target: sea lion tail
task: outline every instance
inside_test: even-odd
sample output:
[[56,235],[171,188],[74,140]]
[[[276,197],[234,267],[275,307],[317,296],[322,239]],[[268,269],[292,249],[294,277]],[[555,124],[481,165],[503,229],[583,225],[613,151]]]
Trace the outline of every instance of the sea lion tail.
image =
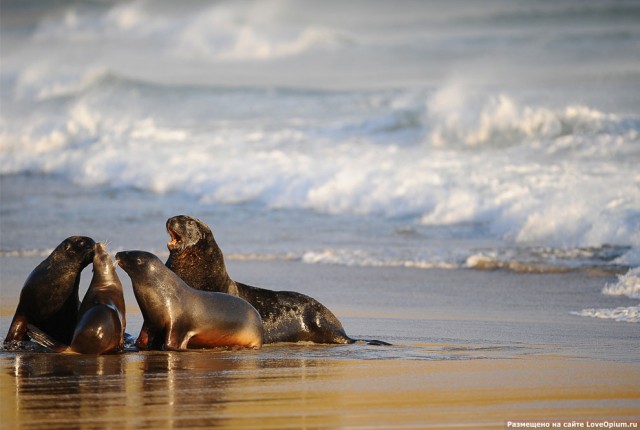
[[347,338],[348,340],[347,344],[348,343],[366,343],[367,345],[382,346],[392,346],[392,344],[390,343],[379,340],[371,339],[359,339]]
[[62,352],[68,349],[68,346],[61,343],[52,338],[52,337],[43,331],[31,324],[28,324],[27,333],[30,339],[34,342],[53,352]]
[[368,345],[383,346],[392,346],[392,344],[384,341],[378,340],[373,339],[373,340],[364,339],[363,341],[367,343]]

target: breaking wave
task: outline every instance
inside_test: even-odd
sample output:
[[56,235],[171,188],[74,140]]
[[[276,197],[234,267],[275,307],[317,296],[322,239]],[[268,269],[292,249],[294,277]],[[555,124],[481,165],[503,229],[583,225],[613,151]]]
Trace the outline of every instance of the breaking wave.
[[575,105],[557,109],[521,106],[507,95],[489,96],[474,109],[472,102],[458,109],[450,89],[431,91],[325,92],[318,91],[230,89],[162,85],[128,79],[95,69],[75,82],[40,87],[37,108],[30,115],[14,118],[4,111],[0,131],[0,174],[38,173],[59,175],[80,185],[140,189],[154,194],[185,193],[207,204],[257,203],[270,208],[305,209],[332,214],[378,215],[386,217],[413,217],[424,225],[486,224],[492,235],[520,244],[537,243],[553,247],[640,246],[640,177],[636,168],[640,155],[640,120]]
[[[609,296],[625,296],[632,299],[640,299],[640,268],[633,268],[623,275],[619,275],[616,283],[606,285],[602,290],[602,294]],[[579,312],[572,312],[574,315],[606,319],[612,319],[616,321],[640,323],[640,305],[635,306],[617,307],[612,309],[608,308],[595,308],[585,309]]]

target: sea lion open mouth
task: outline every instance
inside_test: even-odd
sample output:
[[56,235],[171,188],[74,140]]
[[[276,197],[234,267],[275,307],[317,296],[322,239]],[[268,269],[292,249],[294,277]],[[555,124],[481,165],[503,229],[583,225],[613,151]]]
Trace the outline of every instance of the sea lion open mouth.
[[182,246],[182,238],[176,231],[171,228],[167,226],[167,231],[171,238],[171,242],[170,240],[167,244],[167,246],[169,250],[176,249]]

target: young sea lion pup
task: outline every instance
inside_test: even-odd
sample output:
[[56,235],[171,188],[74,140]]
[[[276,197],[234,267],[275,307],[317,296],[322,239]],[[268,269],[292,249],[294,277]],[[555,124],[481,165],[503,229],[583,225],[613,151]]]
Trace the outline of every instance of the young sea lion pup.
[[263,325],[259,314],[248,302],[232,295],[198,290],[192,288],[170,270],[152,253],[141,251],[125,251],[116,254],[116,261],[131,278],[135,296],[144,318],[143,326],[136,343],[139,348],[146,349],[156,344],[159,339],[163,340],[162,349],[178,350],[232,346],[260,348],[263,342]]
[[79,301],[78,291],[81,271],[92,261],[95,243],[92,238],[80,236],[73,236],[66,239],[43,261],[31,272],[22,289],[18,306],[4,342],[15,342],[28,340],[27,332],[28,324],[33,325],[57,341],[66,344],[70,343],[77,321]]
[[[170,255],[165,265],[175,272],[190,286],[200,290],[221,292],[236,295],[251,303],[258,311],[263,319],[265,332],[265,343],[310,341],[315,343],[346,344],[358,341],[347,336],[340,322],[331,311],[314,299],[300,293],[287,291],[274,291],[255,287],[233,281],[228,275],[222,252],[218,246],[209,227],[202,221],[186,215],[179,215],[169,219],[166,224],[167,230],[172,240],[167,243]],[[368,343],[376,345],[390,345],[385,342],[367,339]]]
[[30,326],[28,332],[29,336],[38,343],[56,352],[63,352],[89,354],[101,354],[122,351],[124,346],[124,333],[126,325],[125,312],[125,303],[122,285],[117,275],[114,264],[103,243],[96,243],[93,261],[93,276],[91,282],[80,306],[77,323],[69,346],[57,343],[51,339],[44,333]]

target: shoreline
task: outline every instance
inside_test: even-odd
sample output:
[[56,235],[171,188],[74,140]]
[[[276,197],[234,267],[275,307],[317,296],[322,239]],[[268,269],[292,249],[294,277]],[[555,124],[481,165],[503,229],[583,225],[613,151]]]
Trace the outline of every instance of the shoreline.
[[[296,291],[313,297],[329,308],[342,322],[348,334],[356,338],[381,340],[400,345],[467,344],[502,348],[506,351],[529,349],[539,352],[560,354],[571,357],[633,362],[638,362],[640,355],[640,336],[634,323],[579,316],[571,313],[585,308],[625,306],[631,301],[626,297],[601,295],[602,286],[614,279],[575,272],[558,274],[524,274],[502,271],[476,271],[468,269],[436,269],[370,268],[308,264],[297,261],[231,261],[226,264],[232,278],[244,283],[270,289]],[[17,306],[22,285],[30,272],[40,261],[39,257],[0,257],[2,284],[0,291],[0,333],[4,336]],[[128,276],[118,268],[125,296],[129,334],[136,338],[142,324],[142,318]],[[91,279],[91,266],[82,272],[79,295],[81,300]]]
[[[390,342],[392,346],[288,344],[265,345],[261,350],[165,352],[126,352],[118,355],[96,356],[0,351],[0,392],[3,423],[13,428],[43,429],[76,427],[105,428],[121,427],[150,428],[283,429],[306,428],[349,429],[406,429],[445,428],[504,429],[507,422],[611,420],[637,420],[640,407],[640,335],[635,324],[570,315],[571,311],[605,300],[613,305],[626,299],[601,296],[602,285],[609,279],[581,273],[547,274],[518,274],[513,272],[433,269],[369,268],[307,264],[295,261],[230,261],[227,266],[233,279],[266,288],[298,291],[316,298],[336,314],[351,337],[379,339]],[[3,280],[0,328],[4,336],[16,306],[22,283],[39,258],[0,258]],[[128,277],[120,271],[127,304],[127,332],[135,338],[142,323]],[[80,296],[85,292],[92,272],[82,273]]]

